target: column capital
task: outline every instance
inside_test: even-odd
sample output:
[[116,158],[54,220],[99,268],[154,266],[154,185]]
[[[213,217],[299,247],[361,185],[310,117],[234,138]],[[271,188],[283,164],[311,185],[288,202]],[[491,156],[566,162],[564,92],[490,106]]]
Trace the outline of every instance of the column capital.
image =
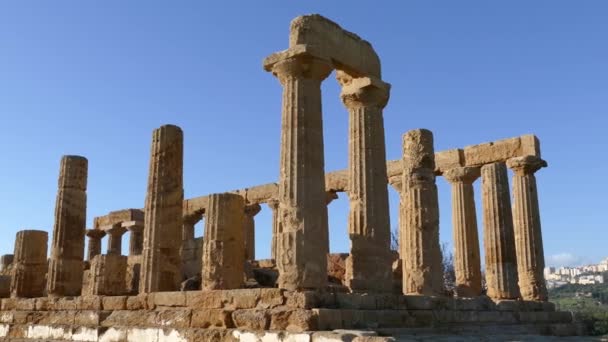
[[343,72],[338,72],[337,76],[338,80],[342,85],[342,88],[340,96],[344,104],[347,108],[372,107],[384,108],[388,101],[390,94],[390,84],[386,83],[379,79],[370,77],[365,77],[353,78]]
[[538,157],[530,155],[526,155],[528,156],[516,157],[507,160],[506,164],[508,168],[512,169],[516,174],[521,176],[535,173],[535,172],[544,167],[547,167],[547,162]]
[[109,226],[101,227],[101,229],[105,231],[108,235],[116,236],[120,236],[126,232],[127,230],[126,228],[122,226],[122,222],[120,223],[114,224]]
[[333,191],[327,191],[326,194],[325,204],[328,205],[334,200],[339,198],[337,192]]
[[266,204],[273,210],[274,210],[278,209],[279,205],[279,201],[276,199],[271,199],[266,202]]
[[102,230],[96,229],[87,229],[86,231],[86,235],[90,238],[95,239],[99,239],[103,238],[106,234],[106,232]]
[[253,217],[256,215],[261,211],[261,207],[260,205],[256,203],[257,204],[253,204],[245,206],[244,211],[246,216]]
[[272,54],[264,60],[264,69],[273,73],[283,84],[286,79],[293,77],[311,79],[315,79],[321,81],[328,77],[331,72],[334,68],[330,58],[321,51],[312,46],[303,44],[299,44],[286,50]]
[[458,183],[472,184],[474,181],[480,177],[480,168],[476,167],[458,167],[447,170],[443,173],[443,177],[451,184]]
[[144,222],[142,221],[124,221],[126,222],[122,222],[121,226],[128,230],[132,232],[139,232],[143,231],[144,227]]

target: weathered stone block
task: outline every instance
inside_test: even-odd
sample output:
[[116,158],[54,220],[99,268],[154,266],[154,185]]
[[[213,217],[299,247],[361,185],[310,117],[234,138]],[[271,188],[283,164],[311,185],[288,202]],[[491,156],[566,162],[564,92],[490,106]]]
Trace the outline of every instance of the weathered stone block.
[[148,308],[152,309],[158,306],[175,307],[182,306],[186,306],[186,292],[156,292],[148,294]]
[[317,317],[312,310],[296,309],[285,307],[277,307],[277,308],[270,310],[270,330],[284,330],[297,332],[304,331],[316,330],[318,325]]
[[285,299],[283,295],[283,290],[279,289],[261,289],[260,296],[259,300],[257,304],[257,308],[262,308],[264,309],[273,308],[284,304]]
[[156,319],[155,324],[159,326],[177,328],[187,328],[191,326],[192,310],[188,309],[162,309],[157,311]]
[[193,309],[192,312],[191,327],[196,328],[230,328],[234,327],[232,316],[232,311],[228,310],[220,309]]
[[147,305],[148,301],[147,296],[148,298],[148,295],[144,293],[145,294],[140,294],[136,296],[130,296],[127,298],[126,305],[126,309],[129,310],[139,310],[148,309]]
[[96,255],[91,262],[91,271],[90,269],[91,278],[90,295],[106,295],[113,296],[126,294],[126,280],[127,257],[125,256],[113,254],[108,254],[106,255]]
[[213,309],[222,308],[224,305],[224,296],[221,291],[190,291],[186,293],[186,303],[188,307],[195,309]]
[[145,310],[134,311],[124,310],[117,310],[112,312],[106,319],[101,322],[101,326],[107,327],[122,326],[147,326],[155,324],[157,312],[153,311]]
[[104,296],[102,299],[103,310],[125,310],[126,308],[127,297],[125,296]]
[[80,296],[79,298],[77,307],[81,310],[101,310],[102,308],[102,297],[98,296]]
[[11,310],[22,310],[31,311],[35,309],[35,300],[37,299],[31,298],[6,298],[2,300],[2,311]]
[[232,319],[234,323],[236,328],[242,329],[259,330],[267,330],[270,322],[270,318],[266,310],[248,309],[243,310],[237,310],[232,313]]
[[102,320],[109,316],[110,312],[105,312],[89,310],[81,310],[75,312],[74,321],[75,326],[98,327]]

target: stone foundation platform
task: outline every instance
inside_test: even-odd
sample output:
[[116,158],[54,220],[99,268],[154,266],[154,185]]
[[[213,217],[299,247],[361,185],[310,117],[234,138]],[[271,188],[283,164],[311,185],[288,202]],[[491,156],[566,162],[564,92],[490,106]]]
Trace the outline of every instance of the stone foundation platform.
[[[417,296],[356,294],[333,292],[297,292],[274,289],[227,290],[154,293],[134,296],[103,296],[20,298],[6,298],[1,300],[0,323],[0,336],[6,340],[28,339],[86,341],[352,341],[355,336],[369,334],[389,336],[410,333],[416,335],[427,331],[452,333],[466,331],[494,331],[498,327],[505,331],[560,335],[576,335],[579,331],[570,313],[556,311],[552,303],[517,301],[494,302],[486,297],[463,299]],[[367,332],[339,332],[339,330],[362,330]],[[378,337],[379,342],[388,339]]]

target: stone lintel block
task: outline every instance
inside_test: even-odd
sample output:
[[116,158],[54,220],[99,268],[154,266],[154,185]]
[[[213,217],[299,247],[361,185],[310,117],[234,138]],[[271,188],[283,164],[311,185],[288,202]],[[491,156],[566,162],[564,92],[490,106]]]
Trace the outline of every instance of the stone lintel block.
[[[364,77],[359,77],[349,80],[347,84],[343,85],[341,92],[341,96],[346,96],[356,94],[362,90],[367,88],[371,88],[376,89],[385,94],[386,100],[388,100],[388,95],[390,91],[391,85],[383,81],[379,78],[372,76],[368,76]],[[338,72],[339,75],[342,72]]]
[[325,174],[325,179],[326,191],[335,191],[333,192],[348,191],[348,170],[339,170],[341,171],[336,171]]
[[245,189],[244,197],[247,204],[255,204],[268,202],[270,200],[277,197],[278,193],[278,183],[269,183],[267,184],[260,185]]
[[528,135],[524,135],[520,136],[521,144],[521,151],[520,156],[535,156],[541,159],[540,140],[534,135],[530,134]]
[[233,328],[234,324],[232,318],[232,310],[216,309],[192,309],[191,328],[202,328],[206,329],[211,328]]
[[264,71],[265,70],[270,72],[276,64],[284,60],[292,58],[298,58],[302,57],[307,58],[313,58],[328,61],[326,62],[331,63],[331,58],[326,52],[314,45],[298,44],[285,50],[274,53],[265,58],[263,62]]
[[147,306],[149,309],[153,309],[157,307],[182,307],[186,306],[186,292],[176,291],[170,292],[157,292],[148,294],[148,302]]
[[464,154],[464,150],[460,149],[452,149],[448,150],[442,151],[435,153],[435,172],[441,174],[447,170],[455,168],[464,166],[465,162]]
[[125,221],[121,223],[121,226],[126,229],[129,230],[135,227],[141,227],[143,230],[144,225],[144,221],[139,221],[134,220],[130,221]]
[[103,310],[125,310],[126,308],[127,296],[105,296],[103,297],[102,298],[102,302]]
[[98,228],[102,226],[109,226],[120,223],[126,221],[144,221],[144,211],[141,209],[121,209],[123,210],[112,211],[106,215],[94,218],[94,227]]
[[[537,138],[531,134],[527,136],[517,137],[511,138],[464,147],[465,166],[478,166],[498,162],[502,162],[510,158],[530,154],[540,156],[540,145]],[[522,145],[525,141],[525,147]]]

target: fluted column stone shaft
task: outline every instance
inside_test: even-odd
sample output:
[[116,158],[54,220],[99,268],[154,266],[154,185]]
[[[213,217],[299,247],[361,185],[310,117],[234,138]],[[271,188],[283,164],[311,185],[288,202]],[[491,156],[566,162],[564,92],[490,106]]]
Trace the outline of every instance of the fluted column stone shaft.
[[365,77],[353,79],[339,71],[339,79],[343,85],[341,97],[349,112],[349,155],[348,176],[350,207],[348,222],[348,230],[351,243],[350,254],[346,261],[346,283],[353,292],[386,292],[392,290],[392,260],[390,252],[390,241],[391,237],[388,200],[387,173],[383,118],[382,111],[388,101],[390,85],[379,80]]
[[86,190],[87,184],[88,162],[86,158],[79,156],[65,156],[61,159],[55,210],[55,215],[47,282],[47,291],[50,296],[76,296],[81,295],[84,267],[83,269],[86,225],[86,207],[87,199]]
[[243,226],[244,234],[245,256],[246,260],[255,260],[255,216],[261,211],[261,207],[258,203],[253,205],[249,205],[245,207],[244,216],[244,224]]
[[45,289],[45,277],[48,267],[47,259],[48,235],[47,231],[33,230],[23,230],[16,233],[14,256],[13,266],[11,274],[11,297],[17,298],[26,297],[42,297]]
[[226,289],[235,289],[242,286],[244,281],[245,247],[245,236],[243,228],[245,219],[245,205],[244,198],[238,194],[225,193],[221,194],[213,194],[209,196],[209,203],[206,214],[205,227],[205,236],[203,244],[202,269],[202,286],[203,290]]
[[452,168],[443,173],[444,178],[451,183],[452,191],[452,218],[455,253],[454,264],[456,280],[456,294],[460,297],[472,297],[480,295],[482,290],[481,285],[481,269],[479,239],[474,195],[473,182],[480,176],[480,172],[479,168],[467,167]]
[[443,276],[442,255],[439,242],[439,214],[437,192],[434,172],[435,164],[434,157],[433,136],[431,131],[424,129],[417,129],[406,132],[403,137],[403,175],[400,207],[400,226],[401,256],[403,260],[403,293],[418,295],[443,295]]
[[278,225],[279,215],[278,217],[279,211],[278,213],[279,202],[276,200],[271,200],[266,203],[272,211],[272,215],[271,248],[271,259],[276,261],[278,254],[278,244],[277,240],[278,236],[278,229],[279,223]]
[[143,242],[144,238],[143,234],[144,228],[143,222],[139,224],[130,225],[127,229],[130,231],[129,248],[129,256],[141,255],[143,250]]
[[506,165],[514,171],[512,183],[513,191],[513,215],[515,242],[515,247],[517,254],[518,278],[521,295],[524,300],[547,301],[548,297],[543,271],[545,266],[537,188],[535,172],[548,165],[545,161],[535,156],[526,156],[509,159]]
[[181,280],[181,263],[180,252],[182,228],[183,180],[183,132],[178,126],[166,125],[155,130],[153,134],[147,192],[145,204],[143,260],[141,270],[140,293],[145,293],[163,291],[175,291],[179,289]]
[[494,299],[517,299],[520,294],[519,290],[513,226],[507,170],[504,162],[499,162],[485,165],[481,167],[484,234],[485,262],[487,291],[487,295]]
[[267,67],[277,76],[283,86],[280,170],[278,197],[279,205],[277,237],[278,251],[275,256],[279,272],[278,287],[289,290],[323,288],[327,279],[327,257],[329,246],[327,208],[323,200],[325,193],[324,154],[321,100],[321,82],[331,73],[332,65],[329,59],[314,56],[305,52],[297,55],[291,55]]
[[106,232],[98,229],[89,229],[85,232],[88,238],[87,260],[92,261],[93,257],[97,255],[101,254],[102,245],[101,244],[101,240],[106,234]]

